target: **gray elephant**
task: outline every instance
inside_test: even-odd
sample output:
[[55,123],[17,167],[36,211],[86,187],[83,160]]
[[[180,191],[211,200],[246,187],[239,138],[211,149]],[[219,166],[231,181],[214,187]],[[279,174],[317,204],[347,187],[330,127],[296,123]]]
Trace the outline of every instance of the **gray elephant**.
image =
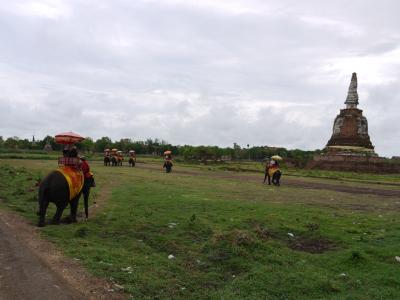
[[[45,226],[45,218],[47,209],[50,202],[52,202],[56,205],[57,209],[51,223],[54,224],[59,224],[63,211],[70,204],[70,222],[77,222],[76,218],[79,200],[81,196],[82,192],[88,195],[90,190],[81,188],[77,195],[70,200],[70,189],[67,180],[61,172],[57,171],[54,171],[49,174],[41,181],[38,194],[39,210],[38,214],[39,218],[38,226],[41,227]],[[85,201],[85,212],[88,212],[88,201]]]
[[111,166],[118,166],[119,163],[117,157],[116,156],[112,156],[111,159]]
[[104,159],[104,166],[110,166],[111,160],[109,156],[105,156]]
[[134,157],[130,157],[129,160],[129,164],[131,167],[135,167],[136,162],[136,158]]
[[173,165],[171,161],[170,160],[166,160],[164,163],[163,168],[167,169],[166,170],[166,173],[170,173],[172,171],[172,167]]

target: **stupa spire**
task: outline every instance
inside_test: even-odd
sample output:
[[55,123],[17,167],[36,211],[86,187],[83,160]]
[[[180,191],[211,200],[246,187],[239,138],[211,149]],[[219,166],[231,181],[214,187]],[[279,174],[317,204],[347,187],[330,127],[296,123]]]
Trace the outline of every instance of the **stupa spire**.
[[348,94],[345,102],[346,106],[346,108],[356,108],[359,103],[358,101],[357,84],[357,75],[354,71],[352,74],[350,85],[348,90]]

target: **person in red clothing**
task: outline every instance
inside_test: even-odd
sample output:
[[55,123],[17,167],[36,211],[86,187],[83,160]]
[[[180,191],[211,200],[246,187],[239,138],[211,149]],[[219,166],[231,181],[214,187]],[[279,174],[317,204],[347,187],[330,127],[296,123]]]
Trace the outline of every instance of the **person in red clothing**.
[[84,183],[83,187],[82,192],[84,196],[84,200],[85,212],[86,218],[88,218],[88,200],[90,192],[90,187],[95,187],[94,176],[93,178],[93,173],[90,172],[90,168],[84,156],[82,156],[81,158],[80,156],[81,164],[81,169],[84,175]]

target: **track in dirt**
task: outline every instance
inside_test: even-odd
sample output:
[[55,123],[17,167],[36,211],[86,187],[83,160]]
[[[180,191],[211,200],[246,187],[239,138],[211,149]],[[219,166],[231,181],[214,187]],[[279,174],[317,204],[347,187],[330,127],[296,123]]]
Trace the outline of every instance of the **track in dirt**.
[[[372,188],[362,187],[356,187],[333,184],[308,182],[296,179],[285,178],[282,182],[286,186],[300,188],[311,189],[328,190],[338,192],[343,192],[353,194],[366,194],[389,197],[400,197],[400,190],[388,190]],[[180,170],[175,170],[172,172],[179,174],[184,174],[194,176],[204,176],[225,179],[239,180],[241,181],[262,182],[263,175],[259,176],[245,176],[237,175],[232,172],[227,171],[232,174],[217,174],[210,172],[209,173],[192,171]],[[138,162],[137,166],[143,169],[156,170],[161,168],[155,165],[139,163]]]
[[[101,278],[97,278],[88,273],[79,261],[66,257],[55,245],[50,242],[40,238],[40,229],[33,224],[12,212],[0,211],[0,300],[18,300],[67,299],[71,300],[96,299],[119,300],[128,298],[122,291],[117,289],[113,283]],[[110,195],[110,189],[108,185],[102,188],[96,204],[91,209],[91,217],[101,210]]]
[[25,244],[18,240],[17,236],[13,234],[11,229],[8,224],[0,219],[0,300],[6,300],[13,299],[17,300],[22,299],[40,300],[45,299],[84,299],[83,295],[73,289],[56,273],[52,270],[42,261],[27,248]]

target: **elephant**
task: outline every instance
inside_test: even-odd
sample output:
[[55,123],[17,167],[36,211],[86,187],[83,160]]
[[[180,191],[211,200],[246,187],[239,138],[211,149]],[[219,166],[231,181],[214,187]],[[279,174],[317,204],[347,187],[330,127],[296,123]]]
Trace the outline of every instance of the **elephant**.
[[[73,199],[69,200],[69,186],[67,181],[63,174],[57,171],[52,171],[41,181],[38,194],[39,210],[38,214],[39,218],[38,226],[41,227],[45,226],[45,218],[47,209],[50,202],[52,202],[56,205],[57,209],[51,223],[54,224],[59,224],[63,212],[66,207],[70,205],[70,222],[77,222],[76,217],[79,201],[82,193],[82,189]],[[88,214],[88,201],[89,189],[83,190],[85,198],[85,210],[87,216]]]
[[267,180],[268,181],[268,185],[271,185],[271,178],[272,180],[273,185],[280,186],[280,179],[282,174],[279,168],[279,164],[276,162],[273,164],[267,163],[265,167],[265,169],[264,184]]
[[110,166],[111,161],[109,156],[105,156],[104,159],[104,166]]
[[265,174],[264,178],[263,183],[266,183],[267,179],[268,181],[269,186],[271,183],[271,176],[269,174],[269,165],[268,163],[265,167],[265,169],[264,174]]
[[278,171],[275,171],[272,177],[272,183],[277,186],[280,186],[280,181],[281,175],[282,175],[280,170],[276,170]]
[[136,162],[136,158],[132,157],[130,157],[129,160],[129,164],[131,167],[135,167]]
[[167,169],[166,170],[166,173],[170,173],[172,169],[173,164],[172,163],[170,160],[166,160],[164,163],[163,168]]
[[111,165],[114,166],[118,166],[119,163],[117,157],[116,156],[112,156],[111,161]]

